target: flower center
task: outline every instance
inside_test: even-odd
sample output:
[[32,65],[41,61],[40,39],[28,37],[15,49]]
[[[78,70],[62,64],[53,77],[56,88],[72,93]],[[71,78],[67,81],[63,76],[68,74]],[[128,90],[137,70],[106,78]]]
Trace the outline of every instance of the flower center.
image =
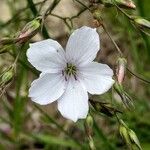
[[75,65],[67,63],[67,65],[64,71],[66,75],[71,76],[71,75],[75,76],[76,74],[77,69]]
[[66,82],[70,77],[71,76],[73,76],[76,81],[77,79],[77,75],[76,77],[77,73],[77,67],[74,65],[70,63],[67,63],[66,67],[65,67],[63,71],[62,69],[62,74],[65,78]]

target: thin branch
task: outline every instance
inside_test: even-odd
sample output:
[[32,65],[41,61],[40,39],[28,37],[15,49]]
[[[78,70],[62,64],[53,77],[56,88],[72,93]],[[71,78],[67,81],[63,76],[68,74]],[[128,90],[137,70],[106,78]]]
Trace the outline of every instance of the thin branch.
[[145,79],[141,77],[135,73],[133,73],[128,67],[127,70],[130,74],[143,81],[150,84],[150,80]]
[[77,2],[85,8],[91,12],[90,8],[80,1],[78,0],[74,0]]
[[110,34],[107,30],[105,26],[104,25],[103,23],[102,26],[104,30],[109,37],[116,48],[118,52],[120,55],[121,58],[123,55],[123,54],[118,46]]

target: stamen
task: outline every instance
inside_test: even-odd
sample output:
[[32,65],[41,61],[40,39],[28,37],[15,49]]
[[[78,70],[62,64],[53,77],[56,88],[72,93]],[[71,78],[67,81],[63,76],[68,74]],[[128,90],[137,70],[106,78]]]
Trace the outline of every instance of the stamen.
[[69,76],[73,75],[75,79],[77,79],[76,76],[77,69],[75,65],[68,63],[67,64],[65,69],[64,69],[62,74],[65,75],[65,79],[67,79],[66,75],[67,76]]
[[76,81],[77,79],[77,78],[75,74],[74,77]]
[[62,74],[64,77],[64,71],[62,69]]

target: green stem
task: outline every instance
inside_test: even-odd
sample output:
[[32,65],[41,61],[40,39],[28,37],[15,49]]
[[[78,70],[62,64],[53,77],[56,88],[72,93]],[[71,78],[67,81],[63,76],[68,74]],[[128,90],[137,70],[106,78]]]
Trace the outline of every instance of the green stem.
[[150,84],[150,80],[147,80],[134,73],[128,68],[127,69],[127,70],[130,74],[135,76],[137,78],[145,82]]

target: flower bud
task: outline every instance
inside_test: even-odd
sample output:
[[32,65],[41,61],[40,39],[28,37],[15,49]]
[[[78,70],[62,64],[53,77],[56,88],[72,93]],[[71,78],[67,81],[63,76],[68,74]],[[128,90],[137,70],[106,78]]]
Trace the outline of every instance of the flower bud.
[[85,130],[88,137],[89,142],[89,146],[91,150],[95,150],[95,147],[94,142],[92,137],[93,131],[93,117],[90,115],[88,115],[85,121]]
[[116,3],[119,7],[131,9],[135,9],[136,7],[133,1],[131,0],[115,0]]
[[40,19],[35,19],[31,21],[32,22],[27,23],[25,27],[23,28],[18,37],[20,39],[17,39],[21,42],[25,42],[28,37],[31,37],[35,35],[40,26]]
[[140,143],[138,139],[138,138],[133,130],[129,129],[129,136],[131,141],[141,150],[142,150]]
[[88,115],[86,119],[86,122],[89,127],[93,127],[93,119],[91,115]]
[[3,86],[4,85],[8,83],[12,80],[14,74],[14,70],[12,68],[10,69],[3,74],[1,78],[1,82]]
[[133,19],[136,24],[140,27],[142,28],[146,28],[150,29],[150,21],[147,20],[143,18],[139,17],[131,17],[135,19]]
[[123,138],[127,144],[131,149],[133,148],[134,144],[141,150],[142,150],[141,145],[140,147],[140,143],[134,131],[128,128],[128,126],[123,122],[124,121],[120,119],[120,121],[119,119],[120,124],[119,128],[120,134]]
[[93,119],[91,115],[88,115],[85,121],[85,128],[88,136],[90,137],[91,136],[93,131],[92,132],[93,124]]
[[125,76],[127,62],[125,58],[119,58],[117,61],[117,68],[116,72],[117,78],[119,84],[122,84],[123,81]]
[[128,133],[128,129],[127,125],[122,121],[124,120],[118,120],[120,121],[119,130],[121,136],[125,141],[128,145],[132,145],[131,144],[130,138]]

